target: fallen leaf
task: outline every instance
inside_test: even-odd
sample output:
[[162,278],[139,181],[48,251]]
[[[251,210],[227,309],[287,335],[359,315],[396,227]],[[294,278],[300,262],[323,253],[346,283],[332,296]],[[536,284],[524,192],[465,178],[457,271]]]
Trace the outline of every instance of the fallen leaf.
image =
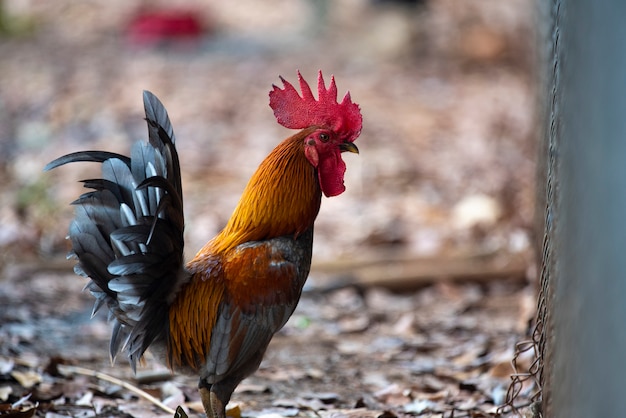
[[267,385],[255,384],[243,382],[235,389],[235,393],[246,393],[253,394],[270,393],[272,389]]
[[387,405],[394,406],[399,406],[407,404],[411,401],[411,390],[404,388],[399,385],[394,383],[374,393],[374,397],[379,401]]
[[43,382],[33,389],[32,394],[31,400],[38,402],[45,402],[57,399],[64,395],[64,384],[60,383],[55,383]]
[[91,406],[92,404],[93,396],[93,392],[89,391],[87,391],[83,396],[74,402],[76,405],[83,406]]
[[416,399],[411,402],[403,406],[403,410],[408,413],[417,414],[421,414],[429,411],[430,410],[436,410],[437,404],[429,400]]
[[324,411],[319,411],[318,415],[323,418],[378,418],[385,413],[379,410],[353,409],[352,410],[346,409],[337,409],[336,410]]
[[12,394],[13,390],[11,386],[4,386],[0,387],[0,401],[7,401],[10,395]]
[[49,359],[47,364],[44,369],[44,372],[52,376],[57,377],[61,376],[61,375],[58,369],[58,365],[68,365],[73,363],[69,360],[60,356],[54,356]]
[[4,418],[28,418],[34,416],[37,406],[30,401],[30,395],[26,395],[17,401],[12,404],[0,404],[0,415]]
[[0,404],[0,415],[4,418],[29,418],[34,416],[37,408],[33,405],[23,405],[15,407],[9,404]]
[[315,393],[309,396],[318,399],[324,403],[325,404],[331,404],[335,403],[339,401],[340,397],[337,393],[331,392],[324,392],[320,393]]
[[0,357],[0,375],[5,375],[10,373],[13,369],[15,364],[13,360],[8,358]]
[[187,413],[183,410],[181,406],[178,406],[176,409],[174,416],[174,418],[188,418],[188,417]]
[[117,407],[117,403],[110,399],[97,396],[94,396],[92,403],[95,412],[97,416],[104,415],[103,412],[106,408],[108,409],[112,409]]
[[489,374],[494,377],[499,378],[507,378],[511,376],[514,372],[510,359],[506,361],[500,361],[492,365],[489,370]]
[[38,373],[31,370],[23,372],[15,370],[11,372],[11,376],[25,389],[29,389],[38,384],[42,382],[42,376]]
[[280,399],[275,399],[272,403],[272,405],[277,407],[284,408],[297,408],[298,406],[298,402],[292,399],[286,399],[278,398]]
[[368,329],[370,322],[368,315],[357,315],[359,316],[347,317],[341,318],[338,322],[338,326],[341,333],[357,333],[362,332]]
[[483,225],[487,226],[492,225],[497,221],[501,214],[501,206],[497,200],[489,196],[481,194],[477,194],[464,197],[461,201],[456,204],[452,211],[452,223],[459,228],[470,228],[479,225]]
[[238,403],[234,403],[230,402],[226,407],[226,416],[230,418],[241,418],[241,409],[239,404]]
[[263,409],[257,418],[264,417],[273,416],[277,415],[283,417],[296,417],[300,412],[300,408],[294,404],[295,405],[290,407],[282,406],[277,406],[277,408],[273,408]]

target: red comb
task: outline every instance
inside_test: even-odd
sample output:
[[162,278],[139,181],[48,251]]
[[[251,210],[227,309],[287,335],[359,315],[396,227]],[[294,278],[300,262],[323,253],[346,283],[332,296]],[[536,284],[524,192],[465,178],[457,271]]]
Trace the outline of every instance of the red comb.
[[360,133],[362,125],[362,118],[358,104],[352,103],[349,92],[345,95],[341,103],[337,103],[337,89],[333,75],[327,90],[320,70],[318,74],[318,100],[316,100],[309,86],[298,70],[298,78],[302,94],[302,98],[293,86],[282,77],[280,78],[284,85],[284,90],[274,85],[270,95],[270,106],[273,110],[278,122],[285,127],[293,129],[301,129],[313,126],[322,126],[335,132],[344,141],[354,141]]

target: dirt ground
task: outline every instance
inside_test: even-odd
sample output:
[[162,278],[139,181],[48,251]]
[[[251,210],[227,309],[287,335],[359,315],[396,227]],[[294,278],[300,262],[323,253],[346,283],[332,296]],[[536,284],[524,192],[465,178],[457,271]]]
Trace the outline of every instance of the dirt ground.
[[[289,131],[275,123],[266,95],[280,75],[294,81],[298,68],[307,80],[314,80],[318,69],[335,76],[340,94],[348,90],[363,111],[363,133],[357,141],[361,154],[347,156],[346,193],[323,201],[317,223],[312,273],[296,313],[272,342],[260,370],[240,385],[232,400],[244,417],[481,417],[514,415],[497,409],[505,401],[515,344],[527,338],[535,307],[533,244],[537,123],[533,11],[530,2],[489,0],[429,0],[414,6],[356,0],[329,2],[286,1],[260,2],[175,1],[161,4],[193,11],[206,28],[201,36],[183,42],[166,39],[140,43],[131,36],[132,17],[160,4],[135,1],[25,2],[4,0],[0,24],[0,312],[0,416],[172,416],[118,384],[81,374],[81,368],[102,372],[144,389],[174,408],[183,404],[191,415],[200,412],[195,378],[170,375],[149,357],[136,377],[122,358],[113,367],[108,356],[109,327],[101,314],[90,320],[92,297],[81,291],[85,282],[71,273],[65,238],[73,210],[67,205],[82,192],[78,180],[97,175],[96,167],[83,163],[44,173],[41,167],[59,155],[84,149],[102,149],[126,153],[132,141],[145,138],[140,91],[147,89],[157,94],[167,107],[176,133],[183,172],[187,256],[194,253],[224,225],[246,182],[258,163]],[[523,388],[517,403],[525,404],[536,388]],[[519,363],[529,365],[529,353]]]

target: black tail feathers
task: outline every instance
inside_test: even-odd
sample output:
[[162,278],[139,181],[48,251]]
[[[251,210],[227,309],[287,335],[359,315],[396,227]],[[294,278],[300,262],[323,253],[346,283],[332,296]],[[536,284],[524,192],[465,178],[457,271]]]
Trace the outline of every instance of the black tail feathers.
[[123,348],[133,368],[151,343],[164,336],[167,331],[169,305],[178,287],[188,277],[183,264],[183,236],[184,222],[182,192],[179,161],[175,146],[175,137],[167,112],[161,102],[151,93],[145,90],[143,98],[149,135],[148,143],[138,142],[133,145],[130,158],[119,154],[101,151],[86,151],[65,155],[49,163],[44,170],[49,170],[71,162],[89,161],[102,163],[102,179],[83,180],[85,188],[93,189],[75,200],[75,217],[70,226],[69,237],[72,243],[71,256],[78,260],[74,272],[91,279],[86,287],[95,296],[94,315],[104,304],[109,308],[113,325],[110,347],[112,360]]

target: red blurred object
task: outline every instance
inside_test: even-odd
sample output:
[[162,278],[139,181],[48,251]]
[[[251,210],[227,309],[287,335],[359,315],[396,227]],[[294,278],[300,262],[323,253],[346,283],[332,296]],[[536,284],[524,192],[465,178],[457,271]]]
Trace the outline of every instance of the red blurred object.
[[320,209],[322,195],[335,196],[343,193],[345,166],[341,152],[359,152],[354,142],[361,132],[362,117],[358,105],[352,102],[348,93],[339,104],[334,77],[327,89],[320,71],[318,78],[318,100],[298,72],[301,93],[281,77],[285,88],[274,86],[270,94],[270,104],[279,123],[289,128],[302,130],[278,144],[254,173],[230,219],[222,231],[212,239],[185,265],[183,253],[184,216],[180,170],[173,129],[166,111],[160,101],[149,92],[144,92],[144,104],[149,134],[149,143],[138,142],[133,146],[130,157],[102,151],[79,152],[61,157],[49,164],[47,170],[74,161],[102,162],[102,179],[84,180],[85,186],[93,190],[84,194],[76,201],[76,216],[70,227],[73,255],[79,260],[74,271],[92,280],[86,286],[96,299],[94,311],[106,305],[113,323],[110,350],[112,358],[123,350],[134,368],[148,347],[174,371],[198,374],[201,398],[208,418],[224,418],[226,406],[236,385],[257,369],[274,334],[284,326],[296,307],[311,265],[314,222]]
[[153,44],[170,41],[181,41],[196,40],[200,38],[204,32],[203,25],[198,17],[200,13],[184,10],[160,10],[156,11],[142,12],[137,15],[128,23],[127,34],[131,42],[138,44]]

